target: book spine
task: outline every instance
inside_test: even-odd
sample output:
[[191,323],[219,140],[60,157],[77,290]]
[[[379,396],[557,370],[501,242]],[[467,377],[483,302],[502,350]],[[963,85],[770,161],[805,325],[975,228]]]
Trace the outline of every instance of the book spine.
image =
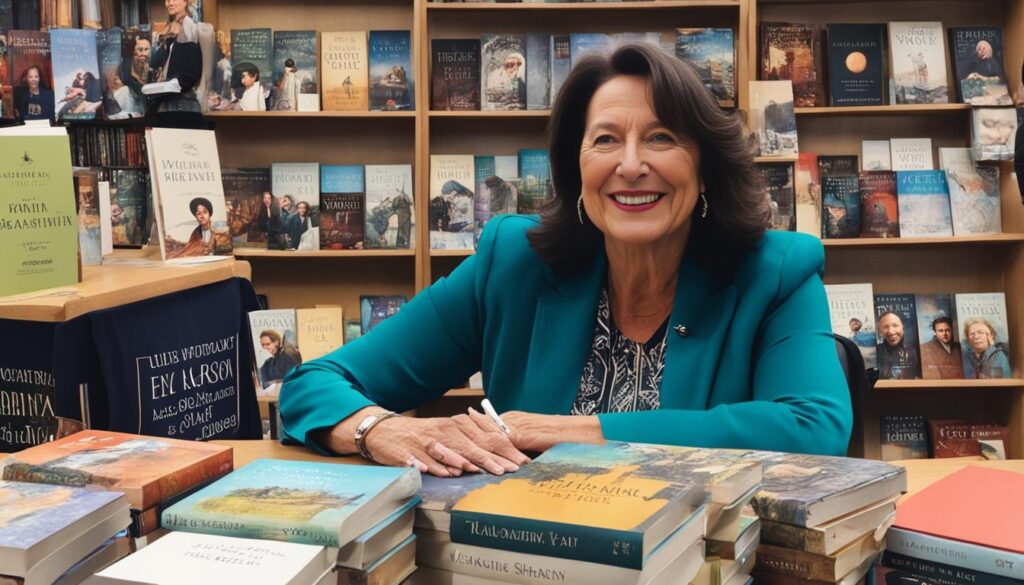
[[757,568],[765,573],[785,575],[801,579],[826,581],[833,582],[837,579],[835,561],[832,557],[811,555],[798,551],[767,545],[762,545],[757,548],[756,561]]
[[751,505],[762,520],[768,520],[802,527],[806,527],[807,517],[806,507],[803,501],[780,499],[770,495],[764,495],[768,492],[759,492],[752,500]]
[[900,528],[893,527],[887,532],[886,549],[893,552],[921,560],[944,564],[1012,579],[1024,579],[1024,554],[1010,552],[938,537]]
[[131,518],[130,533],[132,537],[137,538],[148,535],[151,532],[159,528],[159,511],[157,507],[153,507],[142,511],[131,510]]
[[922,560],[886,550],[883,555],[881,563],[882,565],[921,579],[932,585],[1024,585],[1024,580],[1007,578],[935,562]]
[[762,521],[760,537],[763,543],[808,552],[813,554],[826,555],[825,546],[822,532],[776,522]]
[[634,569],[643,569],[643,533],[619,530],[599,529],[575,525],[477,513],[453,511],[451,515],[450,535],[452,542],[490,548],[583,561]]
[[226,519],[211,518],[195,510],[190,510],[184,513],[176,513],[173,507],[161,513],[161,527],[169,530],[262,540],[268,540],[333,547],[339,547],[339,533],[337,529],[310,523],[299,523],[288,526],[265,526],[247,523],[244,518]]

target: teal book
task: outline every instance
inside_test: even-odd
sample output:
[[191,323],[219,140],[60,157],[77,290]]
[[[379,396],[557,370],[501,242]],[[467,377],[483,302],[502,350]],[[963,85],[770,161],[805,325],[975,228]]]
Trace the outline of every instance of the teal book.
[[230,474],[162,512],[161,527],[173,530],[335,547],[344,546],[404,505],[420,489],[420,475],[416,469],[259,459]]
[[525,214],[539,213],[540,209],[551,197],[553,192],[551,178],[549,154],[547,150],[539,149],[521,149],[519,153],[519,164],[520,180],[518,186],[518,212]]

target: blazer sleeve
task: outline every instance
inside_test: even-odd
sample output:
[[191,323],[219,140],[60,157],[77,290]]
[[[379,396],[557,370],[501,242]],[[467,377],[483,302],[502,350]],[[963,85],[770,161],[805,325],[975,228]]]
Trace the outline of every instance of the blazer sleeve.
[[666,410],[598,415],[606,439],[703,447],[760,449],[845,456],[852,426],[852,411],[848,388],[837,354],[824,287],[820,275],[824,262],[822,244],[802,238],[791,246],[782,260],[778,302],[768,311],[755,331],[732,331],[732,335],[749,335],[756,339],[752,353],[751,400],[744,402],[717,405],[702,411]]

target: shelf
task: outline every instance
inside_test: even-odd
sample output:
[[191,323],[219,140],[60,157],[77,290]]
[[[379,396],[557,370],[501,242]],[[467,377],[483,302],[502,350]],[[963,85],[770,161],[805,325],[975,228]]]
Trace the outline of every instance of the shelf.
[[754,163],[794,163],[798,161],[798,155],[782,155],[780,156],[754,156]]
[[228,118],[259,118],[263,119],[280,118],[337,118],[360,119],[385,119],[389,118],[412,119],[416,117],[416,111],[329,111],[307,112],[274,111],[268,112],[233,111],[216,111],[206,113],[206,117],[219,119]]
[[475,254],[475,250],[431,250],[430,257],[468,257]]
[[809,107],[798,107],[794,109],[797,116],[825,116],[848,115],[911,115],[944,114],[968,111],[972,108],[969,104],[954,103],[946,104],[894,105],[872,106]]
[[879,380],[875,386],[875,390],[910,390],[933,389],[979,389],[1002,388],[1024,388],[1024,379],[1011,378],[1009,379],[966,380]]
[[357,250],[333,250],[299,251],[269,250],[256,248],[248,249],[234,249],[234,255],[239,258],[360,258],[401,257],[415,257],[415,250],[407,249],[379,249]]
[[865,248],[888,247],[954,246],[959,245],[1000,245],[1020,243],[1024,242],[1024,233],[1003,233],[1001,234],[933,238],[872,238],[850,239],[822,239],[823,245],[827,248]]
[[465,11],[508,11],[513,10],[536,11],[628,11],[636,10],[723,7],[740,7],[740,0],[667,0],[663,1],[588,2],[536,2],[530,3],[462,2],[445,3],[431,2],[427,3],[428,11],[446,10]]
[[432,111],[429,112],[429,117],[434,118],[469,118],[473,119],[480,118],[550,118],[551,110],[524,110],[502,111]]
[[464,388],[457,388],[448,390],[444,396],[447,397],[485,397],[484,389],[463,387]]

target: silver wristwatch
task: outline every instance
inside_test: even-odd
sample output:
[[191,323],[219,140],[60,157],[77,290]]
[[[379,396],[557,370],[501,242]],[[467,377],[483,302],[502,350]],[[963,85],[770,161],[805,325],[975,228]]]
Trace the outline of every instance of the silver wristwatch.
[[355,444],[360,455],[366,459],[372,461],[376,461],[365,445],[365,437],[373,427],[384,420],[402,415],[392,411],[385,411],[387,412],[372,414],[368,415],[361,420],[356,429],[354,436]]

